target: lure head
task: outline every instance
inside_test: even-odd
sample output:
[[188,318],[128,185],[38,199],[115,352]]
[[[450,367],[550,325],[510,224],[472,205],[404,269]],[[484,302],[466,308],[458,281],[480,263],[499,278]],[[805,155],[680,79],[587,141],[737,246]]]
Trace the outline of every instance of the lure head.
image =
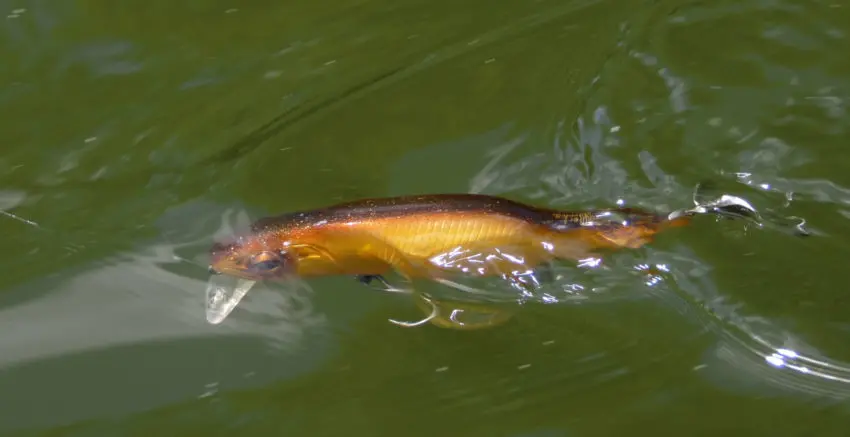
[[283,244],[278,243],[277,240],[265,238],[257,235],[253,235],[245,237],[241,237],[232,242],[226,244],[214,243],[210,250],[210,256],[211,260],[209,268],[211,274],[224,274],[248,280],[258,281],[282,278],[295,271],[295,262],[293,257]]

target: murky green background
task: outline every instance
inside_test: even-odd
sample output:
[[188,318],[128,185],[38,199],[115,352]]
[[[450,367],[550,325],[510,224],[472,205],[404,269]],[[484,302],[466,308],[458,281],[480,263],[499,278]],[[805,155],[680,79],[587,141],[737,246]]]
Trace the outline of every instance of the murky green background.
[[[0,206],[8,215],[0,217],[0,433],[6,435],[103,436],[274,435],[301,436],[555,436],[696,435],[846,436],[850,425],[850,300],[847,296],[850,217],[850,117],[845,110],[850,84],[850,6],[837,1],[746,0],[701,2],[667,1],[289,1],[0,1],[3,15],[0,63]],[[386,318],[415,319],[417,312],[406,298],[373,292],[347,277],[311,281],[308,289],[258,288],[222,326],[208,326],[203,315],[204,254],[225,220],[239,220],[362,197],[452,191],[482,192],[565,209],[613,206],[617,201],[663,210],[688,206],[696,183],[712,178],[720,191],[746,198],[768,218],[763,228],[705,217],[687,229],[671,231],[646,248],[612,256],[608,273],[567,270],[555,303],[530,302],[515,320],[501,328],[471,333],[390,325]],[[633,272],[643,263],[669,270],[653,282]],[[814,236],[800,239],[786,230],[803,219]]]

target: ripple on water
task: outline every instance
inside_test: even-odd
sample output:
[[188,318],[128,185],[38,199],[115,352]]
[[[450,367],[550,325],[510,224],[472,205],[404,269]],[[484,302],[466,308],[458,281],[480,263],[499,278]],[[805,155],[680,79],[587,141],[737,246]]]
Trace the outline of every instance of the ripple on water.
[[[650,295],[710,332],[716,342],[693,367],[702,376],[729,390],[758,394],[773,393],[799,397],[804,395],[823,400],[845,400],[850,393],[850,364],[842,363],[816,350],[777,321],[746,314],[746,305],[716,289],[710,274],[712,267],[686,247],[678,247],[675,251],[647,250],[632,258],[625,256],[612,257],[614,268],[599,275],[604,293],[584,293],[581,297],[592,302],[622,298],[637,287],[634,277],[625,280],[624,272],[644,264],[664,265],[666,269],[661,276],[645,283]],[[528,193],[530,197],[548,197],[552,204],[637,204],[662,209],[681,207],[692,188],[682,183],[678,168],[666,166],[654,157],[650,147],[631,154],[632,158],[623,159],[617,149],[641,147],[634,143],[634,132],[624,131],[608,108],[622,111],[622,105],[609,101],[576,121],[571,138],[564,140],[565,123],[561,123],[554,139],[554,151],[547,157],[510,158],[514,140],[505,139],[498,158],[512,163],[504,166],[488,165],[473,181],[472,190],[496,193],[515,191]],[[729,140],[740,149],[737,153],[711,153],[711,147],[705,149],[705,137],[692,137],[695,141],[685,146],[685,150],[703,147],[697,167],[704,169],[704,176],[718,176],[765,193],[763,208],[775,214],[765,216],[782,226],[796,226],[806,222],[806,218],[791,216],[787,209],[793,201],[815,200],[840,205],[846,204],[846,189],[832,181],[784,177],[786,173],[811,163],[818,157],[799,145],[792,145],[764,128],[764,114],[783,110],[777,99],[758,99],[760,95],[775,95],[775,90],[753,91],[755,99],[742,98],[749,90],[732,89],[713,94],[715,101],[725,106],[743,100],[752,106],[747,116],[730,125],[710,112],[727,113],[726,108],[715,105],[685,114],[690,124],[718,130],[718,145]],[[669,92],[670,114],[682,113],[688,106],[686,80],[676,79],[670,68],[659,68],[657,57],[632,51],[631,55],[656,73]],[[847,122],[837,107],[841,100],[827,99],[834,107],[824,110],[817,122],[841,126]],[[629,163],[635,156],[639,164],[639,170],[652,186],[646,187],[636,182],[635,166]],[[608,368],[603,364],[594,370],[601,375],[622,370]],[[563,290],[577,290],[574,281],[561,286]],[[579,284],[578,289],[591,290],[596,288]],[[571,381],[568,371],[558,377]],[[564,293],[563,303],[572,302]]]
[[[758,197],[764,209],[772,211],[777,221],[790,218],[797,222],[814,222],[817,227],[837,226],[819,217],[790,217],[808,209],[806,203],[813,201],[825,203],[836,209],[846,203],[846,188],[833,180],[799,177],[814,165],[832,174],[826,143],[838,142],[850,124],[845,108],[848,64],[832,55],[842,35],[833,32],[835,19],[827,9],[779,1],[771,2],[769,15],[756,3],[681,6],[666,24],[652,29],[663,39],[635,41],[644,48],[635,48],[633,53],[653,53],[639,56],[648,70],[673,72],[684,80],[692,105],[687,114],[680,144],[697,169],[762,192]],[[702,280],[697,286],[676,282],[692,304],[707,314],[726,314],[705,321],[718,338],[718,344],[708,351],[699,372],[730,390],[750,389],[749,393],[779,393],[813,396],[820,399],[844,400],[850,393],[850,366],[813,347],[782,322],[750,314],[755,310],[716,288],[711,280]],[[738,33],[721,38],[706,25],[717,29],[734,28]],[[753,26],[734,26],[738,20],[749,20]],[[682,112],[671,101],[671,113]],[[667,171],[683,172],[670,166]],[[722,66],[728,73],[715,69]]]

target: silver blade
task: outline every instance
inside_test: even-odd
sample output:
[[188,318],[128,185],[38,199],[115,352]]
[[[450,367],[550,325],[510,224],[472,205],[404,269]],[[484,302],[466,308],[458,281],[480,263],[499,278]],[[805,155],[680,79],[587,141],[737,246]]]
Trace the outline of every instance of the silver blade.
[[247,293],[256,283],[255,281],[240,279],[225,275],[212,275],[208,281],[206,291],[206,315],[207,321],[211,324],[218,324],[225,320],[230,313],[232,312]]

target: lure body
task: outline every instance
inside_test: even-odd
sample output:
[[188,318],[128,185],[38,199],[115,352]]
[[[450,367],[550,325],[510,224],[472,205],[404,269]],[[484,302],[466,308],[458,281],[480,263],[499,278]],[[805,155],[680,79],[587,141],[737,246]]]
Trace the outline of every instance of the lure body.
[[[261,279],[276,268],[251,268],[276,256],[283,257],[280,268],[287,263],[288,271],[303,277],[338,275],[380,275],[393,267],[410,276],[430,275],[441,268],[438,257],[456,250],[480,253],[502,252],[513,258],[511,264],[522,258],[522,264],[532,266],[555,259],[579,259],[594,255],[598,250],[640,247],[666,226],[683,224],[687,217],[671,221],[665,217],[639,210],[626,208],[588,212],[568,212],[536,207],[494,196],[474,194],[440,194],[359,200],[310,211],[295,212],[259,220],[252,225],[251,233],[228,245],[214,245],[212,252],[212,270],[254,280]],[[482,275],[493,274],[498,270],[490,269]],[[266,267],[275,267],[274,263],[267,263]]]
[[[294,212],[259,220],[252,225],[251,232],[228,244],[215,244],[212,249],[210,271],[253,281],[281,279],[291,273],[304,278],[337,275],[353,275],[367,283],[376,278],[388,286],[382,275],[393,269],[408,278],[423,277],[438,280],[457,273],[480,276],[500,276],[508,280],[553,260],[578,260],[596,255],[599,251],[623,248],[637,248],[650,241],[654,235],[666,227],[683,225],[690,220],[690,215],[674,218],[636,209],[624,208],[586,212],[561,211],[533,206],[494,196],[475,194],[438,194],[428,195],[365,199],[308,211]],[[419,307],[430,314],[427,320],[438,326],[460,329],[475,329],[502,323],[510,318],[510,313],[477,305],[443,302],[417,295]],[[467,322],[456,316],[464,312]]]

